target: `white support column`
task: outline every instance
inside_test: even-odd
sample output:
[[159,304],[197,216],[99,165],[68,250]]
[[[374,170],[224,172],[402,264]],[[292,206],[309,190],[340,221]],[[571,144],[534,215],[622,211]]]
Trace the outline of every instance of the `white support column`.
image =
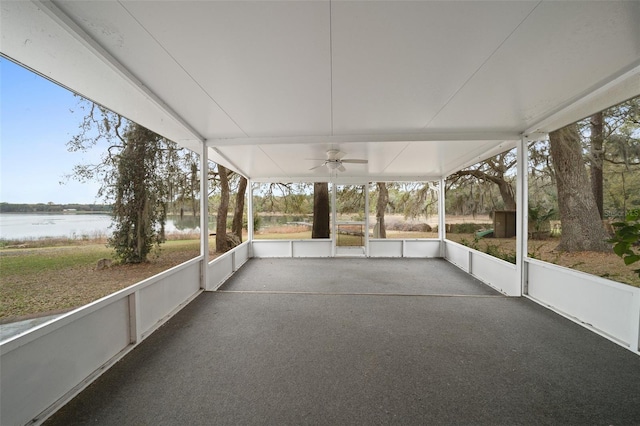
[[631,334],[630,349],[636,352],[640,353],[640,292],[636,292],[634,295],[634,300],[632,303],[634,313],[632,319],[631,330]]
[[247,205],[247,223],[248,241],[252,242],[254,238],[254,222],[253,199],[253,182],[250,178],[247,181],[248,192]]
[[333,240],[332,245],[332,257],[336,257],[337,247],[337,208],[336,204],[337,194],[337,185],[332,182],[331,204],[332,214],[332,225],[331,236]]
[[364,219],[365,223],[364,228],[364,233],[365,253],[365,257],[369,257],[369,211],[370,193],[369,195],[370,183],[368,182],[364,184],[365,198],[365,215]]
[[209,255],[209,240],[208,217],[208,148],[206,142],[202,142],[202,149],[200,159],[200,182],[201,180],[200,190],[201,194],[200,213],[201,242],[200,246],[202,259],[201,270],[201,277],[200,288],[206,290],[210,290],[208,283],[207,274]]
[[517,206],[516,211],[516,265],[517,275],[520,281],[520,295],[528,294],[526,265],[524,261],[527,253],[528,226],[528,150],[527,137],[523,135],[517,147],[517,161],[516,170],[517,174],[516,189]]
[[142,339],[140,327],[140,304],[139,291],[136,291],[128,296],[129,308],[129,335],[131,344],[135,344],[139,343]]
[[444,241],[446,237],[445,212],[445,179],[443,178],[439,181],[438,204],[438,237],[440,241],[440,257],[445,257],[445,243]]

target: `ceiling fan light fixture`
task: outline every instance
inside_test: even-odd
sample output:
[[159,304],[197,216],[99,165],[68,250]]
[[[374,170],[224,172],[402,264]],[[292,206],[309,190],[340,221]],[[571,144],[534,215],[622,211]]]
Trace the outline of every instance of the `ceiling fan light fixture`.
[[338,161],[328,161],[327,164],[326,164],[329,169],[333,170],[337,169],[340,165],[340,162]]

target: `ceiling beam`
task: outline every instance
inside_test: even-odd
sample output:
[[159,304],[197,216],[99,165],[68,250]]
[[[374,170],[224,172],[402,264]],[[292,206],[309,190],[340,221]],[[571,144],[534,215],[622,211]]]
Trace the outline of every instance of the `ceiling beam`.
[[106,50],[94,39],[88,34],[74,21],[51,1],[36,0],[32,0],[44,13],[71,35],[106,65],[116,72],[126,81],[145,95],[157,107],[179,123],[189,133],[196,139],[200,141],[204,141],[204,137],[197,132],[187,121],[174,110],[130,71],[125,66]]
[[251,145],[296,144],[329,144],[373,142],[417,142],[440,141],[518,141],[521,137],[520,132],[498,131],[493,132],[481,131],[475,132],[443,132],[409,133],[380,134],[366,135],[356,135],[294,136],[270,137],[213,138],[207,139],[206,143],[212,147]]
[[640,95],[640,60],[636,60],[631,66],[593,87],[589,88],[565,104],[530,127],[523,134],[528,135],[538,133],[548,133],[587,117],[599,111],[606,109],[619,103]]
[[[248,173],[236,165],[236,163],[232,161],[229,157],[224,154],[218,149],[214,147],[208,147],[216,154],[213,154],[220,157],[227,165],[223,164],[223,166],[226,166],[232,170],[240,174],[246,178],[251,180],[251,176],[248,175]],[[213,159],[216,159],[213,155],[210,155],[210,160],[214,157]]]
[[443,173],[442,178],[446,178],[450,175],[494,156],[506,151],[508,151],[516,147],[518,142],[516,141],[509,141],[487,150],[483,146],[482,150],[469,150],[469,159],[458,166],[448,169]]
[[441,177],[434,175],[409,175],[405,176],[397,175],[379,175],[357,176],[346,176],[327,174],[328,175],[302,176],[274,177],[260,177],[252,179],[252,182],[263,183],[295,183],[328,182],[340,184],[361,184],[369,182],[426,182],[439,181]]

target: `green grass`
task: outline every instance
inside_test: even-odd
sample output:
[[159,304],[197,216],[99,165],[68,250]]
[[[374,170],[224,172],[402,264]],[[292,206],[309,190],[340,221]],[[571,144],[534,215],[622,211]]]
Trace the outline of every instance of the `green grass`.
[[111,254],[111,250],[103,246],[84,246],[82,247],[44,248],[24,250],[16,250],[9,253],[3,252],[0,258],[0,270],[3,274],[28,274],[40,272],[48,270],[58,270],[95,263],[102,258],[110,258]]
[[[200,239],[190,239],[188,240],[173,240],[167,241],[160,246],[160,250],[165,251],[182,251],[186,249],[199,249],[200,245]],[[215,245],[215,237],[211,237],[209,243]]]
[[199,255],[200,240],[171,240],[163,244],[160,250],[152,253],[149,257],[150,263],[131,265],[118,265],[102,270],[95,268],[99,259],[112,257],[113,251],[102,243],[87,244],[78,242],[75,246],[15,249],[0,249],[0,320],[5,319],[16,320],[24,316],[56,312],[84,305],[161,272]]
[[[112,258],[113,250],[102,245],[90,245],[26,249],[4,250],[0,251],[0,272],[4,275],[26,275],[40,272],[61,270],[78,266],[95,265],[98,260],[104,258]],[[178,240],[174,241],[168,241],[160,246],[160,253],[168,253],[194,249],[199,249],[200,240]],[[149,258],[153,258],[157,253],[153,252]]]
[[275,233],[262,233],[254,235],[254,239],[263,240],[269,240],[273,239],[278,240],[286,240],[307,239],[311,239],[311,231],[302,231],[304,232],[287,233],[283,233],[279,232]]

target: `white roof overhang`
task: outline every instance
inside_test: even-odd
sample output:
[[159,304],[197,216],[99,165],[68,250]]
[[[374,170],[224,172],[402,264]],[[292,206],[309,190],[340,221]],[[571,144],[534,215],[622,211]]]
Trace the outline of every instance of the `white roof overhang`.
[[198,150],[206,142],[211,159],[258,181],[322,181],[331,178],[325,167],[311,171],[328,149],[341,149],[349,158],[368,159],[368,165],[350,164],[338,177],[345,182],[438,179],[463,167],[515,146],[522,135],[551,131],[640,93],[640,1],[586,2],[564,1],[255,1],[1,1],[1,54],[191,149]]

